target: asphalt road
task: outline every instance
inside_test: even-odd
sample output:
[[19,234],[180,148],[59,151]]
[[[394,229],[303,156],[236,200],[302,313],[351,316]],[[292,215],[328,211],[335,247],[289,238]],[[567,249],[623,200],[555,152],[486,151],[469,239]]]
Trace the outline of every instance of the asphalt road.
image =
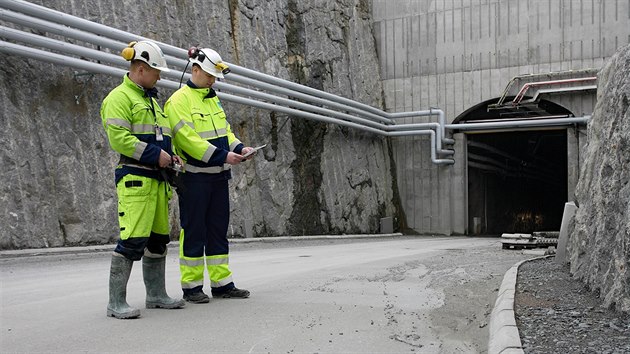
[[[487,349],[489,316],[504,273],[517,262],[530,257],[517,251],[503,250],[497,238],[445,237],[395,237],[397,238],[281,242],[231,245],[230,261],[237,286],[251,290],[250,299],[213,299],[209,304],[189,304],[181,310],[145,309],[141,264],[135,262],[128,288],[128,303],[142,310],[141,319],[122,320],[106,317],[110,252],[69,253],[34,256],[0,257],[0,352],[174,352],[273,353],[482,353]],[[177,249],[171,247],[167,262],[167,288],[171,296],[180,297]]]

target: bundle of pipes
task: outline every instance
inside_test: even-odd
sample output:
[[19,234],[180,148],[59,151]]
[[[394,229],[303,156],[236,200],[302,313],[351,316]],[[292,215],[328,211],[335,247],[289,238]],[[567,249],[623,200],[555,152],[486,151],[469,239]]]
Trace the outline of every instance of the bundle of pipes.
[[[446,124],[444,112],[436,107],[426,110],[396,113],[389,113],[362,103],[232,64],[227,62],[231,70],[228,80],[251,87],[238,86],[224,82],[215,83],[218,96],[223,100],[288,114],[292,117],[297,117],[349,127],[388,137],[426,135],[430,137],[431,159],[434,164],[449,165],[454,163],[454,159],[437,157],[454,155],[454,151],[442,147],[455,141],[446,137],[446,128],[461,131],[492,128],[493,124],[500,124],[501,128],[512,127],[585,124],[589,117],[554,120],[549,119],[538,122],[522,122],[518,121],[490,123]],[[129,65],[122,57],[100,50],[104,48],[118,53],[131,41],[147,38],[106,26],[21,0],[0,0],[0,20],[35,30],[39,33],[47,33],[91,44],[99,49],[92,49],[21,30],[0,26],[0,37],[9,40],[26,44],[32,47],[0,40],[0,52],[71,67],[89,72],[121,77]],[[182,73],[186,66],[187,50],[158,42],[166,56],[170,68],[175,69],[163,74],[164,78],[158,82],[159,86],[176,89],[182,76],[187,79],[189,74]],[[438,122],[400,124],[395,121],[400,118],[423,117],[438,116]]]
[[[445,114],[439,109],[391,114],[365,104],[228,63],[232,72],[227,79],[257,89],[253,89],[222,82],[214,83],[219,97],[223,100],[284,113],[289,115],[358,129],[385,136],[399,136],[428,135],[431,140],[431,160],[437,164],[453,164],[453,159],[439,159],[437,154],[452,155],[454,151],[442,149],[442,144],[452,144],[453,140],[444,138]],[[0,19],[20,26],[34,29],[41,33],[48,33],[91,44],[98,48],[118,52],[127,46],[128,42],[147,38],[106,26],[21,0],[0,0]],[[29,45],[23,45],[0,40],[0,52],[27,57],[90,72],[115,76],[123,76],[129,64],[121,57],[102,50],[93,49],[0,25],[0,37]],[[191,74],[182,73],[186,66],[187,50],[158,42],[166,56],[169,66],[175,69],[163,74],[164,79],[158,81],[159,86],[177,90],[181,76],[187,79]],[[394,118],[426,116],[438,115],[440,123],[396,124]],[[273,94],[283,95],[290,98],[281,97]]]

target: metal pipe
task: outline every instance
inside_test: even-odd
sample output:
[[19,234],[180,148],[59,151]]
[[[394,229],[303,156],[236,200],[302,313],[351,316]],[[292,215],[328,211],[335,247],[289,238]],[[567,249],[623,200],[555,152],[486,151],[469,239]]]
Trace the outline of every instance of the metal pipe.
[[319,104],[337,108],[346,111],[358,113],[374,119],[383,123],[392,124],[391,119],[385,118],[381,115],[374,114],[357,108],[348,106],[342,103],[312,96],[304,93],[298,92],[282,87],[275,86],[271,84],[259,81],[242,76],[229,74],[231,75],[226,76],[229,80],[254,86],[263,89],[274,92]]
[[[232,64],[228,63],[230,68],[234,67],[234,72],[238,74],[243,74],[261,81],[274,84],[318,97],[326,99],[360,109],[378,115],[382,117],[389,118],[387,113],[379,109],[347,98],[332,94],[306,86],[265,74]],[[388,123],[392,124],[391,119]]]
[[409,117],[420,116],[425,116],[438,115],[438,124],[440,125],[441,135],[441,142],[445,144],[454,144],[454,139],[446,138],[445,127],[445,113],[441,109],[430,107],[429,110],[407,112],[387,113],[387,116],[392,119],[396,119]]
[[558,80],[544,81],[529,83],[524,84],[521,89],[512,101],[512,105],[515,106],[520,102],[529,88],[533,86],[552,85],[559,84],[580,82],[589,81],[593,81],[597,80],[597,77],[587,77],[583,78],[579,78]]
[[275,103],[280,103],[287,106],[291,106],[302,109],[338,117],[338,118],[359,123],[381,129],[388,126],[370,120],[340,112],[316,106],[311,105],[291,99],[280,97],[262,92],[221,82],[215,82],[214,87],[223,90],[259,98]]
[[591,116],[587,115],[582,117],[561,118],[534,120],[521,120],[502,122],[473,123],[457,124],[447,124],[445,128],[449,129],[465,131],[469,131],[481,129],[514,128],[541,127],[580,124],[586,124]]
[[439,123],[420,123],[400,125],[384,125],[369,120],[343,113],[323,108],[284,98],[279,97],[261,92],[244,88],[223,83],[218,82],[214,85],[219,89],[224,89],[231,92],[259,98],[276,103],[280,103],[290,107],[294,107],[313,112],[317,112],[331,116],[335,116],[341,119],[359,123],[389,132],[390,131],[400,131],[422,129],[435,129],[437,134],[436,143],[436,149],[437,153],[450,155],[454,154],[454,150],[446,150],[442,149],[441,141],[440,128]]
[[420,123],[400,125],[384,125],[361,118],[319,107],[311,106],[300,102],[287,99],[252,90],[216,82],[217,88],[224,88],[228,91],[232,92],[264,99],[276,103],[280,103],[284,104],[288,107],[294,107],[307,110],[312,112],[316,112],[338,117],[342,119],[372,127],[386,132],[401,131],[415,131],[418,129],[435,129],[437,137],[435,143],[436,152],[440,154],[451,155],[455,154],[453,150],[447,150],[443,149],[440,140],[440,127],[438,123]]
[[476,123],[497,122],[518,121],[547,119],[558,118],[568,118],[572,116],[566,114],[562,115],[540,116],[519,117],[515,118],[507,118],[485,119],[476,119],[468,121],[469,120],[463,121],[459,121],[461,122],[457,124]]
[[382,129],[386,127],[378,128],[368,127],[355,123],[336,119],[309,112],[300,111],[292,108],[280,106],[265,102],[251,100],[243,97],[224,94],[221,98],[227,101],[253,106],[260,108],[276,111],[292,115],[300,116],[305,118],[322,122],[336,124],[353,128],[385,136],[393,137],[398,136],[429,135],[431,138],[431,151],[432,161],[437,164],[452,164],[455,160],[447,159],[437,159],[436,144],[436,132],[432,130],[419,130],[397,131],[389,132]]
[[[122,66],[126,65],[126,61],[116,55],[104,53],[76,45],[68,44],[64,42],[12,29],[6,28],[4,33],[7,38],[18,40],[56,50],[69,52],[81,56],[92,57],[110,63]],[[126,44],[108,40],[102,40],[102,36],[96,36],[50,22],[36,19],[20,14],[4,10],[2,18],[20,24],[34,26],[38,29],[59,34],[86,41],[98,42],[113,49],[124,48]],[[385,123],[391,123],[391,119],[387,119],[377,115],[340,104],[287,90],[246,78],[236,76],[234,80],[260,86],[269,90],[295,96],[304,100],[308,100],[325,105],[331,105],[341,109],[352,110],[360,114],[366,114]],[[218,82],[217,86],[228,91],[238,91],[242,93],[260,97],[262,93]],[[443,127],[424,126],[438,131],[437,146],[437,152],[441,154],[454,154],[453,150],[442,150]],[[328,110],[326,113],[354,121],[359,120],[366,124],[371,125],[368,120]],[[189,78],[190,74],[183,74],[174,72],[164,73],[164,77],[183,78]],[[283,100],[286,105],[292,101],[268,95],[266,98],[277,102]],[[415,129],[421,126],[405,125],[394,128],[404,130]],[[415,112],[406,112],[397,116],[408,116],[415,115]],[[174,61],[182,66],[186,61]],[[318,107],[314,107],[310,110],[323,111]],[[424,111],[419,114],[431,114],[431,111]],[[309,109],[307,105],[302,105],[301,109]],[[60,14],[61,18],[68,15]],[[332,95],[335,99],[340,97]],[[316,90],[308,88],[312,91]]]
[[[111,49],[120,50],[127,46],[127,44],[110,40],[106,38],[63,26],[50,22],[33,18],[14,12],[0,9],[0,19],[27,26],[40,30],[61,35],[67,37],[98,44]],[[320,104],[332,106],[342,109],[350,110],[348,106],[321,99],[316,100],[312,97],[304,94],[300,94],[287,90],[280,90],[271,85],[260,85],[256,81],[241,77],[231,75],[227,78],[238,82],[242,82],[256,86],[294,96],[300,99],[314,101]],[[12,29],[8,29],[12,33],[6,33],[8,38],[19,40],[53,49],[62,50],[57,46],[51,46],[47,44],[55,40],[59,45],[66,44],[64,42]],[[182,59],[172,58],[167,56],[168,62],[185,68],[187,61]],[[391,123],[391,121],[378,115],[368,114],[371,117],[386,123]],[[125,64],[125,61],[119,57],[121,60],[110,58],[105,61],[115,64]],[[162,75],[179,79],[182,73],[169,72]],[[16,37],[17,32],[25,34],[30,40],[23,37]],[[75,46],[75,51],[71,52],[76,55],[80,50],[81,46]],[[356,109],[350,109],[360,114],[365,114],[366,112]],[[94,51],[92,56],[98,56],[97,51]],[[184,75],[187,79],[190,75]]]
[[227,91],[264,99],[271,102],[284,104],[288,107],[294,107],[313,112],[317,112],[331,116],[335,116],[341,119],[358,123],[388,132],[393,131],[401,131],[421,129],[435,129],[437,137],[435,141],[436,143],[436,152],[440,154],[453,155],[455,151],[442,149],[440,130],[440,125],[437,123],[420,123],[400,125],[384,125],[369,120],[343,113],[327,109],[280,97],[249,89],[244,88],[223,83],[218,82],[214,85],[219,89],[224,89]]
[[[102,52],[85,47],[64,42],[13,29],[8,27],[0,26],[0,36],[11,39],[25,42],[46,48],[91,58],[122,66],[128,65],[128,62],[120,56]],[[256,91],[216,81],[215,86],[219,89],[269,100],[275,103],[282,103],[288,106],[294,106],[302,109],[314,111],[347,120],[352,121],[379,128],[384,125],[372,121],[327,109],[302,103]],[[394,130],[402,128],[408,130],[422,128],[428,128],[428,125],[406,125],[398,127]],[[182,74],[175,72],[162,73],[164,76],[169,77],[180,78]]]
[[500,98],[495,105],[491,105],[497,107],[502,106],[512,84],[517,80],[525,78],[531,78],[543,76],[555,76],[567,74],[590,73],[597,73],[598,69],[589,68],[587,69],[573,70],[554,72],[547,73],[529,74],[524,74],[515,76],[509,81],[504,90]]
[[[57,23],[61,23],[66,25],[96,33],[100,35],[127,42],[140,39],[150,39],[145,37],[133,35],[129,33],[87,20],[38,5],[33,4],[20,0],[0,0],[0,7],[6,8],[36,17],[46,19],[50,19]],[[259,80],[272,83],[298,91],[303,92],[319,97],[328,99],[368,111],[382,116],[382,110],[339,96],[328,93],[302,85],[261,73],[227,62],[233,72],[237,74],[241,73]],[[186,57],[188,51],[160,42],[155,41],[160,45],[165,54],[169,54],[179,57]]]
[[[429,135],[431,144],[430,143],[431,149],[431,159],[434,164],[443,165],[452,165],[455,161],[452,159],[438,159],[436,155],[436,151],[435,147],[436,143],[436,132],[432,130],[423,130],[419,131],[412,131],[406,132],[408,131],[390,132],[386,134],[392,137],[397,136],[420,135]],[[415,134],[408,134],[413,133]]]
[[22,57],[26,57],[38,60],[61,65],[68,66],[96,73],[122,77],[127,71],[122,69],[112,67],[84,60],[69,57],[45,51],[32,48],[11,43],[0,40],[0,51],[5,53]]
[[264,102],[254,101],[242,97],[234,96],[229,97],[225,99],[234,102],[271,110],[282,112],[287,114],[300,116],[309,119],[327,123],[331,123],[354,128],[389,137],[402,136],[425,135],[429,135],[430,137],[431,159],[434,164],[453,164],[455,160],[449,159],[438,159],[435,148],[436,144],[436,132],[432,130],[417,130],[405,131],[387,132],[380,129],[370,127],[366,127],[352,122],[342,121],[316,114],[297,110],[291,108],[279,106]]
[[[99,37],[94,35],[46,21],[33,18],[9,11],[4,11],[3,19],[54,33],[89,42],[95,42],[112,49],[119,50],[125,47],[127,43],[121,43],[109,40],[103,39],[102,34],[121,40],[127,40],[144,39],[144,37],[135,36],[128,33],[70,15],[20,0],[14,1],[0,0],[0,5],[6,8],[21,11],[26,14],[46,19],[53,19],[58,22],[81,29],[99,32]],[[392,123],[390,114],[364,104],[281,79],[231,64],[237,73],[242,72],[263,80],[292,88],[298,91],[307,92],[316,96],[329,98],[342,104],[339,105],[326,100],[316,100],[312,96],[302,95],[300,98],[317,102],[321,104],[338,106],[336,107],[347,110],[352,107],[359,107],[364,110],[360,110],[356,113],[367,115],[385,123]],[[437,148],[439,153],[450,154],[455,152],[441,149],[441,143],[454,143],[452,139],[443,138],[445,134],[443,119],[443,112],[439,111],[441,126],[438,136],[443,137],[437,139],[438,144]],[[187,52],[182,49],[160,43],[165,53],[172,53],[176,55],[180,55]],[[185,68],[187,61],[175,58],[167,57],[170,63]],[[255,86],[262,83],[245,78],[240,80]],[[174,73],[165,73],[165,76],[174,77]],[[295,92],[288,91],[286,94],[297,96]],[[272,86],[265,88],[273,90],[279,89]],[[239,80],[237,75],[234,80]],[[405,113],[409,115],[414,113]]]
[[[0,0],[0,6],[9,9],[21,12],[36,17],[46,19],[52,19],[57,23],[61,23],[70,26],[99,34],[101,39],[104,36],[123,41],[129,41],[139,39],[149,39],[144,37],[133,35],[129,33],[71,15],[21,0]],[[262,81],[272,83],[318,97],[323,98],[363,110],[363,114],[367,111],[379,116],[387,118],[390,121],[385,123],[393,123],[391,114],[385,112],[377,108],[342,97],[328,93],[302,85],[251,70],[234,64],[228,63],[235,74],[242,73]],[[186,55],[187,51],[162,42],[158,42],[165,53],[177,56],[182,56]],[[444,119],[444,114],[440,109],[438,113],[441,127],[442,143],[453,144],[454,140],[445,138]],[[173,58],[169,62],[185,67],[187,61]],[[108,43],[108,48],[120,50],[126,45],[119,45]]]
[[[0,37],[2,37],[54,50],[79,56],[83,58],[87,58],[96,60],[127,68],[130,63],[119,55],[115,55],[87,47],[73,44],[14,29],[8,27],[0,26]],[[175,71],[160,73],[164,77],[171,77],[178,80],[182,74]]]
[[[375,127],[369,120],[339,112],[333,114],[351,121],[336,119],[287,107],[262,102],[218,92],[219,97],[228,101],[247,104],[263,108],[270,109],[308,118],[355,128],[386,136],[423,135],[431,135],[432,162],[437,152],[454,153],[451,151],[438,149],[441,143],[454,143],[452,139],[445,139],[445,129],[469,130],[490,128],[480,123],[449,125],[445,124],[444,112],[438,109],[430,109],[419,114],[433,115],[437,113],[439,122],[437,126],[429,123],[417,125],[410,124],[398,125],[390,129],[385,129],[386,125]],[[52,20],[78,29],[64,27],[31,18],[25,18],[9,11],[1,11],[5,18],[12,17],[14,22],[38,27],[49,32],[80,39],[89,43],[96,43],[114,49],[122,49],[126,44],[102,38],[105,36],[123,41],[146,39],[129,33],[20,0],[0,0],[0,7],[12,9],[33,16]],[[349,107],[358,108],[358,113],[374,119],[384,117],[384,124],[395,117],[418,116],[419,112],[387,113],[373,107],[282,79],[230,64],[235,73],[234,78],[250,85],[268,87],[256,79],[289,88],[297,92],[285,92],[289,95],[294,95],[300,91],[325,100],[315,101],[327,106],[333,102],[347,106],[337,108],[349,110]],[[65,65],[70,65],[90,71],[115,75],[122,75],[125,71],[90,62],[42,51],[32,55],[34,59],[42,60],[42,56],[48,57],[47,61]],[[245,88],[241,88],[224,83],[217,83],[224,89],[260,97],[287,104],[286,98],[276,97]],[[158,42],[165,53],[177,56],[168,60],[176,65],[185,67],[187,61],[176,57],[185,57],[186,50]],[[547,126],[553,124],[571,124],[575,121],[567,119],[557,123],[547,120],[543,123],[528,124],[516,122],[506,122],[510,127],[519,126]],[[23,49],[17,49],[2,41],[4,51],[17,55],[22,55]],[[159,80],[158,86],[172,88],[176,88],[178,83],[166,80]],[[308,109],[330,114],[332,111],[317,107]],[[81,32],[81,29],[100,34],[98,36]],[[247,75],[255,79],[239,78],[238,73]],[[306,110],[307,105],[290,104]],[[100,56],[111,62],[114,56]],[[429,130],[412,130],[419,127],[428,127]],[[307,95],[304,99],[316,99]],[[445,159],[449,164],[454,161]],[[585,123],[587,120],[574,123]],[[120,63],[118,57],[115,62]]]
[[[3,20],[42,31],[59,35],[64,37],[71,38],[90,43],[116,51],[120,51],[128,45],[131,40],[137,40],[143,38],[138,36],[130,38],[126,42],[116,41],[100,35],[89,33],[45,20],[31,17],[26,15],[0,8],[0,20]],[[174,57],[166,56],[167,62],[172,65],[184,67],[188,61]],[[4,0],[0,0],[0,6],[3,6]]]
[[518,103],[524,104],[527,103],[532,103],[536,102],[541,95],[546,94],[554,94],[575,91],[588,91],[597,89],[597,85],[590,85],[586,86],[581,86],[563,87],[552,89],[540,89],[535,92],[531,99],[527,100],[523,100]]
[[85,47],[49,38],[3,26],[0,25],[0,37],[35,45],[50,49],[103,61],[113,64],[122,65],[128,65],[128,62],[120,56]]
[[[87,20],[42,6],[31,3],[21,0],[0,0],[0,7],[23,13],[34,17],[48,20],[86,31],[99,34],[99,35],[125,42],[136,40],[149,39],[145,37],[140,36]],[[162,43],[159,44],[164,52],[177,56],[185,56],[186,50]]]
[[[223,100],[281,112],[322,122],[341,125],[385,136],[396,136],[431,135],[431,151],[432,161],[437,164],[445,164],[454,163],[454,160],[442,159],[436,159],[436,153],[435,132],[432,130],[412,130],[392,132],[385,131],[381,128],[376,128],[367,126],[352,122],[332,118],[317,114],[306,112],[291,108],[253,100],[220,92],[216,94]],[[73,67],[96,73],[101,73],[109,75],[120,76],[126,75],[126,70],[115,68],[101,64],[79,59],[28,47],[3,41],[0,41],[0,52],[14,55],[18,55],[61,65]],[[176,82],[165,80],[158,80],[157,86],[173,89],[175,89],[180,85]]]
[[[126,47],[127,43],[110,40],[100,35],[94,35],[90,33],[86,33],[74,28],[70,28],[46,20],[38,19],[14,12],[0,9],[0,19],[36,29],[83,41],[100,45],[115,50],[121,50]],[[228,76],[227,80],[244,83],[320,104],[331,106],[365,115],[387,124],[392,124],[391,119],[353,107],[358,105],[376,110],[375,108],[338,96],[326,93],[316,96],[326,96],[334,100],[318,99],[308,95],[285,89],[284,90],[272,85],[265,84],[256,80],[245,78],[237,74]],[[108,28],[115,33],[122,32],[114,29],[69,15],[58,12],[54,14],[61,20],[66,19],[63,23],[90,30]],[[267,75],[259,73],[256,77],[266,77],[268,81],[312,93],[316,93],[321,91]],[[49,18],[41,6],[26,3],[26,13],[40,16],[44,18]],[[182,68],[186,68],[187,60],[166,56],[168,64]],[[140,36],[130,36],[125,32],[126,36],[116,35],[115,38],[127,40],[147,39]],[[257,73],[248,69],[238,68],[234,72]],[[20,6],[7,6],[14,9],[25,9]],[[174,73],[165,73],[164,76],[175,77]],[[186,51],[182,50],[181,56],[186,55]],[[166,44],[159,42],[161,47],[167,46]],[[230,64],[233,69],[238,66]],[[349,102],[356,102],[351,106]],[[0,4],[4,6],[4,0]]]

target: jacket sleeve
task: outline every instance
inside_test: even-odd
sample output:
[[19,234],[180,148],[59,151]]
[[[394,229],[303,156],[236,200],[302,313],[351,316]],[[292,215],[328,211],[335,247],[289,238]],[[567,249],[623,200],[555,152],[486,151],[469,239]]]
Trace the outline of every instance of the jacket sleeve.
[[237,138],[236,137],[234,133],[232,132],[230,124],[228,122],[227,127],[227,133],[229,148],[229,150],[238,154],[241,154],[242,150],[244,146],[241,141]]
[[161,148],[153,144],[149,144],[140,140],[131,133],[132,125],[131,120],[132,114],[130,104],[126,104],[123,98],[115,96],[106,97],[101,107],[101,119],[108,138],[109,143],[113,150],[121,154],[149,165],[156,165],[159,159]]
[[189,104],[183,95],[174,95],[165,103],[165,112],[168,117],[171,126],[174,144],[177,151],[182,151],[195,159],[208,163],[216,149],[213,145],[200,137],[194,129],[194,124],[191,117]]

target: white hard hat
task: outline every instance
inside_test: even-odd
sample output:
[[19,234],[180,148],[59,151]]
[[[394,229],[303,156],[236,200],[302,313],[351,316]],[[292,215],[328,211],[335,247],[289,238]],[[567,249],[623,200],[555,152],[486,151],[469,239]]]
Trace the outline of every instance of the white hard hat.
[[215,51],[209,48],[203,48],[191,47],[188,52],[189,59],[190,63],[197,64],[201,67],[203,71],[218,78],[224,78],[224,75],[230,72],[228,65],[223,62],[219,54]]
[[153,68],[166,72],[170,71],[167,66],[165,57],[159,46],[153,42],[149,41],[140,41],[138,42],[132,42],[121,52],[121,56],[129,61],[134,60],[141,60]]

